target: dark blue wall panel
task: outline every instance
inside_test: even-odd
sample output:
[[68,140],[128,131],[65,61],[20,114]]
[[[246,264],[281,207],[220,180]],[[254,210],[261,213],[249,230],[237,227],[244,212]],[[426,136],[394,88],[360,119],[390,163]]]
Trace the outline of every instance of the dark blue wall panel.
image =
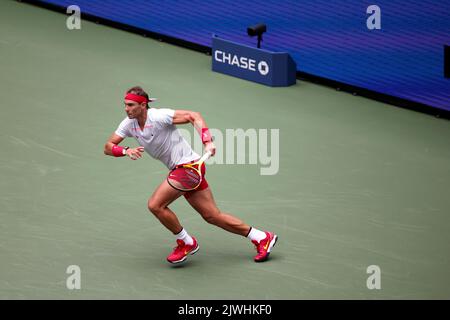
[[[450,80],[443,77],[443,46],[450,43],[450,0],[377,0],[373,1],[359,0],[290,0],[242,1],[220,0],[199,1],[111,0],[100,1],[84,0],[47,0],[43,2],[66,6],[77,4],[83,12],[177,38],[208,46],[211,46],[211,35],[215,33],[224,38],[255,46],[256,40],[247,36],[245,27],[262,21],[268,25],[268,32],[264,35],[263,48],[274,51],[288,51],[296,61],[298,70],[322,77],[450,111]],[[377,5],[381,10],[381,30],[369,30],[365,23],[369,16],[366,12],[369,5]]]

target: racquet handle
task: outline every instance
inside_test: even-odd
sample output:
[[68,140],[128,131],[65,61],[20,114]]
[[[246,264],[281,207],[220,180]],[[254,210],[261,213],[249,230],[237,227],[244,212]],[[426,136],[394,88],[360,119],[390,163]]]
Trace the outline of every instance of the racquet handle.
[[208,159],[212,154],[209,150],[208,152],[207,152],[202,156],[198,162],[201,163]]

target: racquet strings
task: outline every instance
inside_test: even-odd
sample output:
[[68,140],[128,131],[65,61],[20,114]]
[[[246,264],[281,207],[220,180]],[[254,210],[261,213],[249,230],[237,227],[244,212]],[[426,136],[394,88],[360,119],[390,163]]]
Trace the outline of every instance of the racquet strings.
[[175,188],[182,191],[188,191],[193,190],[198,187],[202,179],[200,173],[196,170],[192,168],[181,167],[173,170],[170,173],[167,180],[170,185]]

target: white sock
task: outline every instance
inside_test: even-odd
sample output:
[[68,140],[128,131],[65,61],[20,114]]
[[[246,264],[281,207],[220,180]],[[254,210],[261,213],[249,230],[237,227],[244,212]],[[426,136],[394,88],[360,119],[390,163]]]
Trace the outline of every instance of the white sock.
[[262,240],[266,238],[266,236],[265,232],[262,231],[255,228],[251,227],[251,229],[247,237],[248,238],[253,241],[254,240],[258,242],[258,243]]
[[183,228],[181,232],[175,235],[177,240],[179,239],[183,241],[186,245],[191,245],[193,244],[193,240],[191,236],[187,233],[187,231]]

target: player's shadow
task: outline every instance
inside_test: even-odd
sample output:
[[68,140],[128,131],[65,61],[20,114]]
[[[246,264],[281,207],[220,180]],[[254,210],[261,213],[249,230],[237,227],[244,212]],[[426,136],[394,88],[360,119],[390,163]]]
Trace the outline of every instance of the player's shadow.
[[271,253],[266,261],[262,262],[254,262],[253,257],[253,253],[239,252],[240,253],[235,252],[231,253],[225,256],[221,254],[220,255],[210,254],[206,255],[203,257],[200,255],[196,257],[191,257],[185,261],[181,263],[177,264],[171,264],[170,267],[174,269],[179,269],[192,267],[196,267],[204,265],[212,264],[216,264],[227,267],[227,265],[231,266],[240,265],[248,263],[255,264],[268,264],[282,260],[283,256],[279,252]]
[[174,264],[169,263],[165,261],[164,257],[161,257],[161,261],[164,261],[163,264],[165,268],[169,267],[171,269],[179,269],[203,267],[209,265],[219,265],[225,268],[228,266],[234,266],[239,265],[244,266],[248,264],[259,264],[257,265],[269,264],[283,260],[283,255],[279,252],[275,252],[271,253],[267,261],[257,263],[253,261],[253,256],[257,253],[252,251],[244,251],[238,252],[229,250],[231,251],[223,253],[219,253],[214,252],[210,253],[198,253],[194,256],[191,256],[186,260],[180,263]]
[[198,262],[194,260],[187,260],[185,261],[180,263],[174,264],[170,264],[170,267],[173,269],[181,269],[196,266],[194,265],[198,265]]

